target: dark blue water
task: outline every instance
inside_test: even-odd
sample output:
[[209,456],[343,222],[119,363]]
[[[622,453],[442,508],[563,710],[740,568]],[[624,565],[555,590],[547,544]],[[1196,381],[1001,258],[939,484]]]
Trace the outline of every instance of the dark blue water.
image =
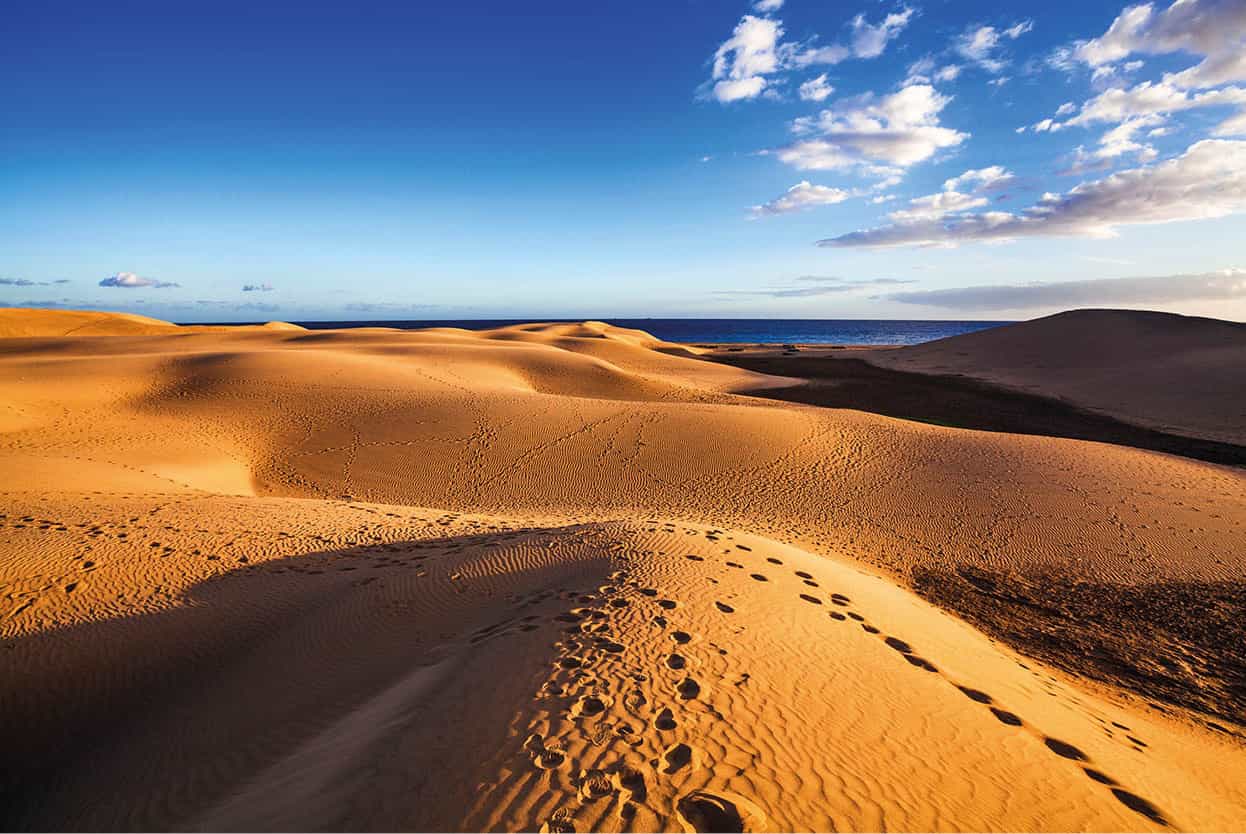
[[[684,343],[787,343],[865,345],[910,345],[1011,323],[1002,321],[859,320],[773,319],[653,319],[607,319],[609,323],[622,327],[644,330],[663,340]],[[329,329],[370,326],[416,329],[431,327],[454,327],[478,330],[531,322],[527,320],[455,320],[353,321],[295,322],[310,329]]]

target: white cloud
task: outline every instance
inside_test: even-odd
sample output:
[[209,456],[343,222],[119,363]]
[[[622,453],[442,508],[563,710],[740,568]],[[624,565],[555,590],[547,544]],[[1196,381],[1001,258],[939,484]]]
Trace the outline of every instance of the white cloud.
[[142,277],[130,272],[119,272],[100,281],[98,286],[116,288],[178,288],[179,284],[172,282],[164,282]]
[[823,101],[833,93],[834,88],[827,83],[827,75],[824,73],[814,78],[809,80],[801,84],[799,88],[799,95],[802,100],[819,102]]
[[780,160],[801,170],[837,170],[859,166],[883,175],[895,173],[894,169],[906,167],[929,158],[939,149],[956,146],[965,140],[969,135],[940,125],[939,114],[952,98],[937,93],[930,85],[911,85],[887,96],[877,97],[869,93],[840,101],[814,117],[804,117],[793,122],[793,129],[797,134],[817,137],[794,143],[776,152]]
[[909,86],[923,84],[930,84],[935,81],[942,82],[949,82],[955,80],[960,74],[963,69],[961,65],[955,64],[945,65],[941,67],[937,66],[934,58],[928,55],[909,65],[904,86]]
[[1145,277],[1110,278],[1021,285],[991,285],[895,293],[888,296],[888,300],[934,307],[983,310],[1086,307],[1090,306],[1162,304],[1195,300],[1230,300],[1246,298],[1246,269],[1231,268],[1216,272]]
[[765,90],[767,83],[765,76],[778,71],[779,63],[776,49],[783,30],[779,21],[745,15],[736,26],[731,37],[718,47],[713,61],[712,78],[715,82],[711,92],[721,103],[756,97]]
[[807,181],[802,181],[787,190],[784,194],[762,205],[754,206],[752,210],[756,216],[775,215],[800,211],[819,206],[836,204],[856,196],[856,192],[820,185],[814,185]]
[[753,76],[748,78],[738,79],[726,79],[716,82],[713,88],[713,95],[719,102],[726,103],[743,99],[751,99],[757,97],[765,90],[767,83],[766,79],[760,76]]
[[938,219],[984,205],[989,201],[984,197],[978,197],[950,190],[909,200],[909,207],[891,212],[888,216],[894,223],[908,223]]
[[1145,3],[1125,8],[1101,37],[1078,43],[1072,51],[1073,57],[1093,67],[1111,65],[1133,54],[1163,54],[1181,52],[1203,57],[1202,62],[1183,71],[1165,76],[1164,82],[1183,88],[1206,88],[1233,81],[1246,81],[1246,4],[1239,0],[1176,0],[1166,9],[1158,12],[1155,3]]
[[[1246,107],[1246,88],[1232,86],[1199,92],[1179,88],[1164,81],[1152,82],[1147,81],[1128,89],[1116,88],[1107,90],[1085,102],[1076,115],[1062,122],[1045,119],[1033,126],[1035,131],[1060,130],[1070,126],[1084,126],[1099,123],[1117,123],[1123,126],[1132,121],[1147,120],[1142,124],[1155,125],[1164,116],[1192,109],[1223,106]],[[1245,132],[1242,128],[1246,121],[1246,109],[1220,124],[1213,132],[1218,136],[1239,135]]]
[[956,39],[953,46],[956,52],[963,57],[992,73],[998,73],[1007,65],[1007,61],[997,54],[1004,38],[1014,40],[1032,29],[1032,21],[1025,20],[1001,31],[992,26],[982,25],[969,28]]
[[1075,104],[1072,102],[1065,102],[1059,106],[1056,112],[1056,117],[1060,117],[1071,114],[1077,109]]
[[868,23],[863,14],[858,14],[851,22],[852,34],[851,38],[853,54],[860,58],[873,58],[883,54],[888,43],[896,37],[906,27],[913,15],[913,9],[905,8],[901,12],[889,14],[877,25]]
[[998,191],[1012,184],[1015,180],[1015,176],[1003,166],[995,166],[968,170],[956,177],[946,180],[944,184],[944,191],[957,191],[970,184],[974,184],[974,190],[980,192],[991,192]]
[[1046,194],[1034,205],[1019,213],[989,211],[939,220],[895,223],[819,241],[821,247],[882,247],[916,245],[950,245],[970,241],[999,241],[1025,237],[1054,236],[1111,237],[1119,226],[1170,222],[1219,217],[1246,211],[1246,141],[1202,140],[1189,147],[1181,156],[1153,165],[1121,171],[1099,180],[1082,183],[1064,194]]
[[[821,65],[834,65],[851,57],[870,58],[878,57],[906,26],[915,13],[907,7],[899,12],[890,14],[874,25],[859,14],[851,22],[850,45],[836,44],[817,46],[816,36],[799,42],[780,42],[785,30],[776,18],[746,14],[740,19],[730,37],[717,48],[712,62],[711,83],[702,87],[702,93],[724,103],[774,94],[775,76],[785,72]],[[752,8],[763,14],[779,10],[783,4],[780,0],[757,0]]]

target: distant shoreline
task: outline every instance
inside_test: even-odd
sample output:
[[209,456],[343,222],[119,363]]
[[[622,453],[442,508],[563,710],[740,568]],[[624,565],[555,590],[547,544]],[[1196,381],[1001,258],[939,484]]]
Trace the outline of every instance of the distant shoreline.
[[[686,344],[772,345],[870,347],[911,345],[1013,323],[1009,321],[874,319],[759,319],[737,318],[610,318],[603,319],[614,326],[644,330],[661,340]],[[408,330],[451,327],[472,330],[482,330],[531,323],[533,319],[432,319],[426,320],[366,320],[294,321],[290,322],[311,330],[344,329],[380,327]],[[250,324],[246,322],[195,322],[205,326],[233,326]],[[573,323],[580,319],[550,319],[545,321]]]

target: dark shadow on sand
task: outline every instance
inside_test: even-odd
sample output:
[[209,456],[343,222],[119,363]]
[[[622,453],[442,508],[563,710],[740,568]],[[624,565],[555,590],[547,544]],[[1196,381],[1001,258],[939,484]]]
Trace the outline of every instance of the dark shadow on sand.
[[879,368],[859,359],[797,355],[757,355],[741,353],[701,357],[756,372],[804,379],[803,383],[792,387],[763,389],[747,392],[754,396],[826,407],[855,409],[891,417],[959,428],[1088,440],[1161,452],[1219,464],[1246,466],[1246,447],[1143,428],[1107,416],[1086,411],[1055,399],[1019,392],[960,376],[932,375]]

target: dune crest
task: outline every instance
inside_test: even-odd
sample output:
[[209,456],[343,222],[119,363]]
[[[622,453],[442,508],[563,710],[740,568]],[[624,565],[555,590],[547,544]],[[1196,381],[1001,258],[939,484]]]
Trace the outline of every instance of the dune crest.
[[1122,310],[1074,310],[1039,319],[898,349],[848,354],[894,370],[965,375],[1012,388],[1053,397],[1145,427],[1246,446],[1246,387],[1240,383],[1246,364],[1246,324],[1165,313]]

